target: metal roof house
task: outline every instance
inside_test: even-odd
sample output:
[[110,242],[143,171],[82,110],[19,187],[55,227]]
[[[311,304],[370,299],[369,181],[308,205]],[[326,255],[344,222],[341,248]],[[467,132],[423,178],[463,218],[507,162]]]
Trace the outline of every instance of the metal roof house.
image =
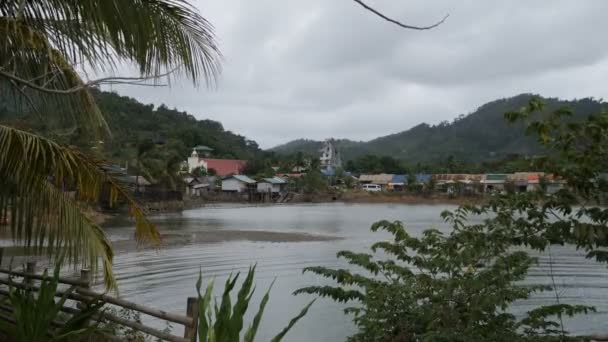
[[233,175],[222,179],[221,187],[222,191],[227,192],[234,192],[241,193],[255,191],[256,189],[256,181],[244,175]]
[[394,176],[393,174],[362,174],[364,175],[360,175],[359,180],[362,183],[367,184],[388,185],[392,180]]
[[257,182],[257,192],[262,193],[279,193],[283,191],[287,185],[287,181],[284,179],[276,176],[269,178],[264,178]]
[[484,192],[501,191],[505,189],[505,184],[509,175],[507,174],[485,174],[484,178],[481,180],[481,184],[483,184],[483,188]]
[[[405,175],[402,174],[398,175],[394,175],[391,181],[389,182],[388,187],[389,189],[398,190],[402,190],[406,185],[410,184],[410,178],[409,180],[410,175]],[[413,183],[419,187],[424,186],[430,182],[432,175],[428,174],[423,174],[419,173],[414,175],[415,179]]]

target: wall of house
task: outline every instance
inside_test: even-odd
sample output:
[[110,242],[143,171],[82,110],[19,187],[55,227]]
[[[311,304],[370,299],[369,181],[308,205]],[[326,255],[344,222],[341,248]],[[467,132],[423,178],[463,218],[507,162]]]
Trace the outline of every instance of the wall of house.
[[245,192],[247,189],[247,184],[238,180],[234,178],[230,178],[228,179],[222,180],[222,191],[237,192]]
[[262,182],[257,184],[257,192],[262,193],[272,192],[273,193],[277,193],[281,192],[281,185],[279,184],[274,184]]
[[266,193],[270,191],[274,193],[272,184],[263,182],[257,184],[257,191],[260,193]]

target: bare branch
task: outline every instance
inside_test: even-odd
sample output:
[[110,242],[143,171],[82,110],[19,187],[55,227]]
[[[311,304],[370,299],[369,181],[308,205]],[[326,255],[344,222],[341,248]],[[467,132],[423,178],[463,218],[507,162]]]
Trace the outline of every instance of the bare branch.
[[449,16],[449,13],[439,21],[429,26],[414,26],[402,23],[394,19],[388,17],[368,5],[361,0],[353,0],[367,10],[373,13],[383,19],[389,22],[406,29],[421,30],[428,30],[436,27],[442,24]]
[[150,80],[156,80],[163,77],[168,76],[177,70],[176,68],[166,73],[144,77],[107,77],[89,81],[78,86],[67,89],[58,89],[48,88],[44,86],[40,86],[27,80],[21,78],[0,68],[0,76],[4,77],[15,83],[19,84],[25,87],[40,91],[41,92],[53,94],[61,94],[66,95],[75,93],[91,87],[103,84],[127,84],[143,86],[166,86],[163,84],[148,84],[140,83]]

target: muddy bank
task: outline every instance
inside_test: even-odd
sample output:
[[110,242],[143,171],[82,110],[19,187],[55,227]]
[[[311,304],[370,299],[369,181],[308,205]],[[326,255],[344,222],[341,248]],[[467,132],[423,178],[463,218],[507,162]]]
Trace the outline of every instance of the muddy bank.
[[[191,244],[197,244],[216,243],[232,241],[274,242],[278,243],[293,242],[333,241],[343,239],[342,237],[325,235],[318,235],[303,233],[292,233],[268,231],[240,230],[219,230],[215,231],[205,231],[193,233],[181,234],[170,233],[166,234],[161,234],[162,238],[161,248],[179,247]],[[113,241],[112,245],[115,250],[126,250],[131,251],[138,247],[141,248],[156,248],[153,246],[137,246],[136,242],[132,240],[120,240],[118,241]]]
[[374,193],[362,191],[355,191],[353,192],[346,192],[338,196],[336,200],[347,203],[391,203],[414,204],[448,204],[452,205],[473,204],[481,204],[485,199],[481,196],[465,196],[451,197],[443,194],[421,195],[408,193],[396,192],[384,193],[386,192]]

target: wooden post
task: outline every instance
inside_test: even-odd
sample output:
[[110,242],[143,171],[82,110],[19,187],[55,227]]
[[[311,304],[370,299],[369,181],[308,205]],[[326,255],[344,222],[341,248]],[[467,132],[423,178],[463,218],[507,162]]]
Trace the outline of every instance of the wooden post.
[[186,313],[188,317],[192,318],[192,326],[185,325],[184,338],[189,339],[194,342],[197,340],[198,320],[199,313],[198,310],[198,299],[195,297],[188,297],[187,300],[187,313]]
[[91,271],[88,269],[82,269],[81,272],[80,279],[84,284],[80,286],[87,289],[91,288],[90,287],[91,281]]
[[[91,271],[88,269],[81,269],[80,279],[82,283],[80,286],[80,288],[89,290],[88,289],[90,288],[91,280]],[[88,304],[84,302],[77,302],[76,307],[80,310],[85,310],[88,306]],[[88,337],[87,336],[86,341],[89,342],[93,341],[93,337],[92,335]],[[85,323],[86,326],[90,325],[90,320],[87,320]],[[76,292],[79,292],[77,287]]]
[[[26,263],[26,274],[30,275],[34,275],[36,271],[36,262],[34,261],[30,261]],[[34,285],[33,284],[34,279],[31,277],[27,277],[26,275],[26,284],[30,286]]]
[[4,248],[0,248],[0,265],[1,267],[3,256]]

